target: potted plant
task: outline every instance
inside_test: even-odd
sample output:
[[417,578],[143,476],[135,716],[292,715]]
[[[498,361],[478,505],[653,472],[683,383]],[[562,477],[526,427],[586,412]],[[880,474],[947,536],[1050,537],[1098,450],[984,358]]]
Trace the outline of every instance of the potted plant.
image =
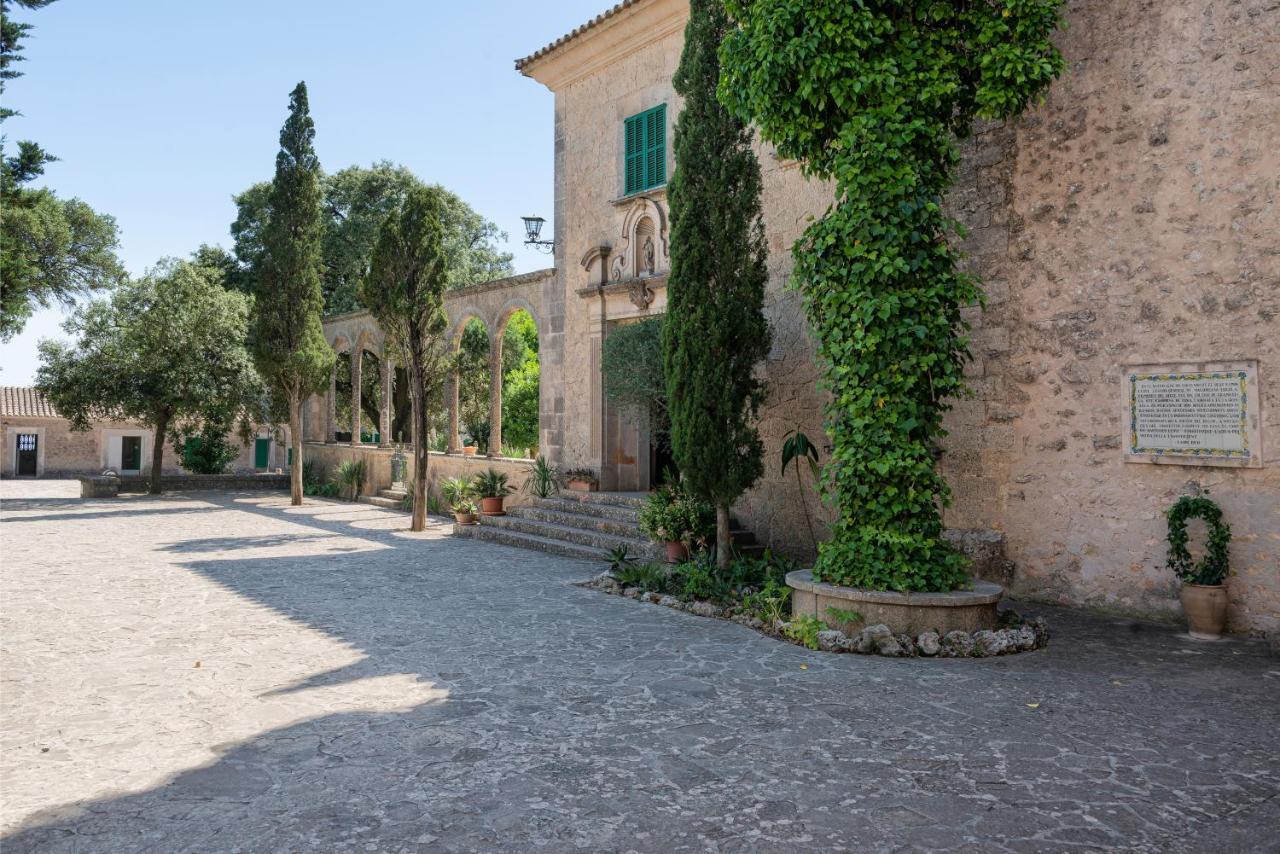
[[593,470],[585,468],[575,468],[565,472],[563,476],[567,488],[573,491],[584,492],[591,492],[596,491],[598,484],[598,478]]
[[462,449],[463,456],[473,456],[477,453],[477,449],[473,441],[469,439],[464,442]]
[[475,524],[477,510],[473,497],[473,487],[470,481],[459,477],[454,477],[443,480],[440,485],[441,491],[449,505],[457,523],[461,525],[468,525]]
[[474,493],[480,497],[482,513],[491,516],[504,515],[503,504],[505,496],[514,491],[508,484],[508,475],[492,468],[475,476],[473,487]]
[[[1229,570],[1230,526],[1223,522],[1221,508],[1208,497],[1207,489],[1199,496],[1183,496],[1167,510],[1168,532],[1168,566],[1182,582],[1180,596],[1186,617],[1190,636],[1198,639],[1215,640],[1221,637],[1226,624],[1227,598],[1224,582]],[[1204,556],[1198,561],[1194,560],[1188,549],[1187,519],[1201,518],[1208,527]]]
[[561,476],[556,466],[547,461],[545,457],[538,455],[528,478],[525,484],[525,488],[536,497],[545,499],[555,494],[560,488]]
[[687,494],[679,485],[661,487],[649,496],[639,515],[639,526],[642,532],[654,540],[665,544],[667,562],[679,563],[688,559],[691,543],[705,542],[707,531],[714,512],[709,506]]

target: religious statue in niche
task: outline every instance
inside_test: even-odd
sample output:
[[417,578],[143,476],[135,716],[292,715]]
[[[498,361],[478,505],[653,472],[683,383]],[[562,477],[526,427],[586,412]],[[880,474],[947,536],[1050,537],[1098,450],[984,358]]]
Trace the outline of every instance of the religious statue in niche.
[[654,275],[656,272],[656,264],[654,243],[651,235],[646,237],[643,249],[643,273],[647,275]]
[[611,256],[609,281],[619,283],[632,278],[642,278],[660,275],[669,263],[669,252],[667,240],[668,223],[665,210],[658,201],[649,198],[635,200],[627,209],[622,228],[621,238]]

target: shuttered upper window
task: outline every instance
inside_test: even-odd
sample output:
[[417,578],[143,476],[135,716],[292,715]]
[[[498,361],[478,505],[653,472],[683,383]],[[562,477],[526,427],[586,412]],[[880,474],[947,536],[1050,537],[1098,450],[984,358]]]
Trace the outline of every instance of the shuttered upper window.
[[665,104],[625,119],[625,194],[629,195],[664,185],[666,178],[666,155],[665,148],[666,126],[666,108]]

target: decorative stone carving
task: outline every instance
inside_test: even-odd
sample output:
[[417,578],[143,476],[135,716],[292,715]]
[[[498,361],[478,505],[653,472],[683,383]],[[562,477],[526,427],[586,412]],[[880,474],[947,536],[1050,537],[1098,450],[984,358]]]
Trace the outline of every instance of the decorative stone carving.
[[613,251],[610,269],[610,282],[620,282],[632,276],[637,278],[657,275],[669,266],[668,222],[665,210],[659,202],[651,198],[638,198],[629,203],[624,218],[618,247]]
[[628,295],[633,305],[642,310],[647,309],[655,298],[655,293],[646,280],[641,278],[637,278],[628,283]]

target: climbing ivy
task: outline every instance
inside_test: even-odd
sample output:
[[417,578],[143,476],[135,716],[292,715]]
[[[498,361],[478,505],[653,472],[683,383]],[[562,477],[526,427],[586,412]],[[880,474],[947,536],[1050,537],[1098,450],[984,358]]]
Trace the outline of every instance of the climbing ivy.
[[[1216,503],[1207,497],[1183,496],[1167,510],[1168,534],[1168,552],[1167,565],[1184,583],[1200,585],[1221,585],[1229,570],[1229,549],[1231,538],[1231,527],[1222,521],[1222,511]],[[1187,519],[1202,518],[1208,527],[1205,556],[1198,562],[1194,561],[1188,549]]]
[[821,546],[814,573],[820,580],[872,589],[947,590],[966,584],[967,561],[942,540],[941,508],[950,501],[949,488],[937,467],[943,415],[964,387],[962,370],[969,353],[961,307],[981,301],[979,282],[957,268],[958,254],[946,238],[959,227],[943,213],[942,200],[959,159],[957,139],[969,135],[974,118],[1012,118],[1043,93],[1064,65],[1050,38],[1059,24],[1059,0],[725,0],[736,25],[723,44],[719,97],[731,110],[753,122],[782,158],[798,160],[806,175],[835,182],[835,203],[794,245],[794,285],[802,291],[830,395],[825,424],[834,448],[823,474],[824,487],[839,509],[830,541]]

